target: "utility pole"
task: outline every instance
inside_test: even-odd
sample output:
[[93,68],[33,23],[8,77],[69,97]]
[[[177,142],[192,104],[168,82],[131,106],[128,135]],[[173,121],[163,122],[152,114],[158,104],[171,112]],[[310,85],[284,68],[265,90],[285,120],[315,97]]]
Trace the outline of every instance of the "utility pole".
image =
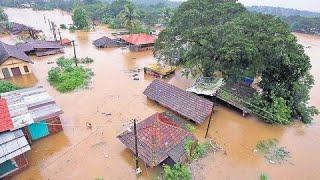
[[205,137],[206,138],[207,138],[209,129],[210,127],[212,117],[214,110],[214,95],[212,95],[212,100],[213,106],[212,104],[212,109],[209,120],[206,132]]
[[55,30],[56,26],[53,21],[52,23],[51,21],[52,25],[52,29],[55,42],[56,40],[57,42],[56,30],[56,28]]
[[136,170],[137,175],[140,171],[138,159],[138,143],[137,130],[136,123],[136,119],[134,119],[134,129],[135,143],[135,156]]
[[62,40],[61,35],[60,28],[58,28],[58,32],[60,40],[60,44],[62,45]]
[[72,45],[74,50],[74,54],[75,62],[76,66],[78,66],[76,53],[75,46],[75,42],[76,41],[72,40]]

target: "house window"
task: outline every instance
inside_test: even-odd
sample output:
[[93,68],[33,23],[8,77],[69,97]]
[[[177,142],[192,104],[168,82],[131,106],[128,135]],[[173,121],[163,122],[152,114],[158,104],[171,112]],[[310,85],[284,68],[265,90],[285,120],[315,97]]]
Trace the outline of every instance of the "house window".
[[24,69],[25,73],[29,73],[29,71],[28,66],[24,66]]

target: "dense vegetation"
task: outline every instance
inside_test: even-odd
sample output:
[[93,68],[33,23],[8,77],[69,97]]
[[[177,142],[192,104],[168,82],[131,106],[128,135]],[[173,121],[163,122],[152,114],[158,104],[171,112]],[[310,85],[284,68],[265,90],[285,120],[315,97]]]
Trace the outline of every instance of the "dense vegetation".
[[313,34],[320,34],[320,13],[313,12],[307,11],[302,11],[293,9],[281,8],[277,7],[259,6],[258,6],[247,7],[249,11],[256,12],[264,14],[268,14],[278,16],[282,18],[290,27],[292,32],[299,32]]
[[6,14],[2,8],[0,6],[0,33],[6,32],[7,31],[8,19],[7,15]]
[[82,88],[87,86],[90,80],[92,75],[92,71],[81,66],[75,66],[74,61],[73,59],[69,59],[62,57],[57,60],[57,63],[58,67],[52,68],[48,73],[48,80],[51,85],[55,87],[58,91],[63,92],[67,92],[72,91],[78,88]]
[[246,76],[256,77],[260,76],[262,79],[260,86],[263,90],[262,95],[257,94],[255,99],[250,103],[250,107],[264,120],[269,123],[289,124],[294,119],[299,119],[306,123],[311,122],[313,115],[318,112],[315,108],[308,105],[310,89],[314,83],[313,77],[309,73],[311,66],[309,58],[305,53],[302,46],[298,44],[296,38],[292,35],[288,26],[279,18],[272,16],[250,13],[246,9],[242,4],[238,3],[234,0],[222,1],[224,0],[190,0],[181,4],[181,5],[174,14],[167,28],[160,34],[155,46],[155,55],[159,60],[172,64],[185,66],[185,75],[194,75],[213,76],[218,72],[224,77],[226,81],[235,82],[240,80]]
[[176,164],[174,166],[164,165],[164,179],[167,180],[190,180],[191,178],[191,174],[188,167],[186,165]]
[[275,7],[265,6],[250,6],[252,7],[247,7],[248,10],[252,12],[258,12],[264,14],[273,15],[281,17],[297,16],[308,17],[320,17],[320,13],[307,11],[300,10],[288,8]]
[[0,80],[0,93],[10,92],[11,91],[20,89],[21,88],[11,83],[6,81]]

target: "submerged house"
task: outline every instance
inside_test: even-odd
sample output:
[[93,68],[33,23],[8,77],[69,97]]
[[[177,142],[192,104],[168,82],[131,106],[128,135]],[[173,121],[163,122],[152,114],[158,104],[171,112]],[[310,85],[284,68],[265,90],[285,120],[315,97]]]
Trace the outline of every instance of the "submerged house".
[[50,41],[36,40],[32,40],[24,43],[18,44],[17,43],[17,48],[25,52],[26,54],[31,55],[35,55],[39,57],[44,56],[57,54],[62,53],[64,53],[63,47],[59,41]]
[[[187,158],[184,148],[185,140],[190,139],[195,140],[195,137],[189,132],[181,128],[174,122],[169,118],[159,113],[153,115],[142,121],[137,124],[137,135],[138,157],[146,163],[150,167],[154,167],[164,163],[168,164],[181,163],[185,162]],[[135,139],[133,127],[117,136],[118,139],[128,148],[132,151],[136,153],[135,144]]]
[[183,90],[167,83],[160,80],[156,79],[149,85],[143,93],[145,95],[150,99],[178,114],[185,118],[189,119],[198,124],[202,124],[206,119],[213,111],[213,102],[189,92]]
[[[6,101],[6,105],[9,111],[10,116],[12,123],[12,127],[9,128],[10,131],[18,129],[22,129],[27,139],[30,143],[33,141],[40,139],[49,135],[63,130],[61,125],[60,116],[62,112],[61,108],[57,106],[53,98],[46,92],[44,88],[40,87],[36,87],[34,88],[30,88],[13,91],[1,94],[1,99]],[[1,109],[6,107],[0,107]]]
[[176,68],[175,66],[164,65],[157,63],[153,63],[155,64],[151,64],[145,67],[144,68],[144,73],[155,77],[158,78],[165,78],[171,74],[173,74],[175,72]]
[[93,45],[98,48],[107,48],[118,47],[123,46],[123,42],[122,44],[119,40],[115,39],[112,39],[108,37],[104,36],[98,39],[93,41]]
[[141,51],[152,50],[154,46],[154,44],[156,40],[156,36],[152,35],[149,35],[145,33],[141,33],[139,34],[132,34],[119,36],[121,40],[122,41],[128,45],[129,45],[130,52],[131,51],[136,52]]
[[27,162],[26,152],[30,150],[31,149],[22,131],[23,130],[16,130],[11,132],[9,131],[0,133],[0,179],[8,179],[13,175],[19,172],[28,166],[28,160]]
[[248,113],[252,113],[252,111],[245,102],[250,102],[250,100],[257,91],[256,85],[253,82],[254,80],[250,78],[244,78],[244,80],[239,82],[225,82],[222,78],[206,77],[199,77],[192,86],[185,91],[194,93],[202,96],[209,97],[215,97],[224,102],[242,111],[244,115]]
[[0,75],[0,79],[10,78],[11,77],[32,73],[30,64],[33,63],[31,59],[25,54],[25,52],[19,49],[15,46],[13,45],[9,45],[2,42],[0,42],[0,68],[1,70]]
[[23,33],[29,33],[34,35],[39,33],[43,31],[39,30],[38,30],[31,27],[27,26],[23,24],[12,22],[13,23],[9,23],[9,29],[10,33],[14,34],[15,35]]

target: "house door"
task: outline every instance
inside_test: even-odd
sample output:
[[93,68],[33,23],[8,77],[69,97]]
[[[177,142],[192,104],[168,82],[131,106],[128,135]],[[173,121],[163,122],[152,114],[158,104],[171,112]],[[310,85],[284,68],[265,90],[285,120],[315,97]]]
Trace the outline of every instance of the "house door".
[[42,121],[38,123],[34,123],[28,126],[29,133],[30,133],[32,141],[33,140],[37,140],[44,137],[49,135],[49,130],[47,124],[43,124],[41,123],[46,123],[46,121]]
[[11,69],[13,76],[21,76],[22,75],[19,67],[14,67],[16,68],[11,68]]
[[3,67],[2,72],[4,76],[4,78],[10,78],[11,76],[9,71],[8,68],[4,68]]

